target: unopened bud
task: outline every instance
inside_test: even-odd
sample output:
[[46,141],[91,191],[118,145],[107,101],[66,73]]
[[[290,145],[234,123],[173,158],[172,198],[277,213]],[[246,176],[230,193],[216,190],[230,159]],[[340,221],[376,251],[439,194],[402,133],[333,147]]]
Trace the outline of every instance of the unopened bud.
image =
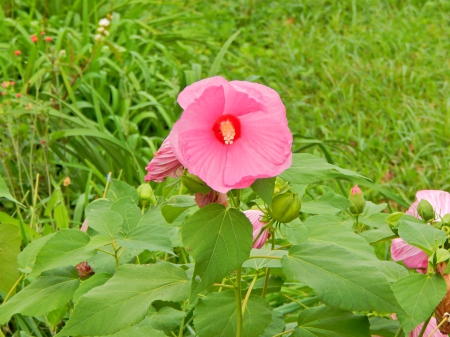
[[417,209],[418,211],[418,213],[424,221],[428,222],[435,219],[435,214],[434,210],[432,206],[427,200],[423,199],[419,202]]
[[450,224],[450,213],[446,214],[442,217],[442,223],[445,225],[449,226]]
[[207,193],[212,189],[208,186],[198,177],[194,175],[187,173],[185,175],[181,176],[181,180],[183,185],[187,188],[189,192],[194,193]]
[[349,208],[350,213],[354,215],[359,215],[363,213],[365,206],[365,201],[363,193],[360,188],[356,185],[351,189],[348,199],[352,205]]
[[137,190],[141,204],[145,206],[148,205],[152,204],[156,204],[156,201],[154,195],[153,190],[149,184],[145,183],[146,184],[141,184],[137,189]]
[[301,205],[301,201],[296,193],[289,192],[276,195],[272,200],[272,206],[269,213],[272,218],[278,221],[283,223],[287,223],[292,221],[299,216]]

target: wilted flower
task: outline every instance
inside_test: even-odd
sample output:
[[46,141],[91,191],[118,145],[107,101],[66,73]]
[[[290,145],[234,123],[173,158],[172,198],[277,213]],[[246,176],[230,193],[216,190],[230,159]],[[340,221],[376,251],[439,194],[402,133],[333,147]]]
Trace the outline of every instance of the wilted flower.
[[154,157],[145,169],[149,172],[145,177],[145,182],[151,181],[160,182],[164,181],[166,177],[176,178],[182,175],[183,171],[183,166],[182,166],[173,152],[169,139],[170,135],[169,137],[165,139],[158,151],[154,153]]
[[84,278],[91,275],[95,274],[95,273],[88,263],[85,261],[80,263],[75,266],[78,272],[78,274],[80,278]]
[[220,204],[226,207],[228,207],[227,195],[222,193],[217,192],[213,190],[209,191],[211,192],[205,193],[195,193],[195,197],[194,199],[200,209],[201,208],[212,203],[216,204]]
[[285,108],[278,94],[271,88],[255,83],[240,81],[227,82],[224,78],[218,76],[200,81],[185,88],[178,97],[178,101],[184,111],[181,117],[176,123],[169,137],[173,152],[181,164],[204,181],[214,190],[225,193],[234,188],[247,188],[258,178],[272,177],[278,175],[291,165],[292,159],[291,147],[292,143],[292,136],[287,124]]
[[21,51],[19,50],[15,50],[14,53],[15,56],[17,56],[21,55]]
[[252,248],[256,248],[258,249],[262,247],[263,247],[269,236],[269,232],[266,228],[260,235],[261,229],[268,223],[262,222],[261,223],[261,218],[264,214],[262,211],[258,210],[246,210],[248,211],[244,211],[244,213],[253,225],[253,241],[255,241],[252,247]]
[[[391,252],[392,258],[397,261],[402,260],[408,268],[416,268],[420,273],[425,273],[428,265],[428,257],[422,250],[406,243],[403,239],[398,238],[393,240],[392,239]],[[423,199],[429,202],[433,208],[436,214],[436,217],[439,218],[450,212],[450,195],[448,192],[436,190],[423,190],[416,193],[416,200],[405,213],[413,216],[419,219],[421,219],[417,209],[420,201]]]
[[66,177],[63,181],[63,185],[67,187],[68,186],[70,185],[71,181],[70,177]]
[[37,35],[33,35],[30,37],[33,42],[36,43],[37,43],[39,39],[35,36]]
[[99,22],[99,26],[106,27],[108,27],[110,24],[110,20],[109,20],[106,18],[102,18]]

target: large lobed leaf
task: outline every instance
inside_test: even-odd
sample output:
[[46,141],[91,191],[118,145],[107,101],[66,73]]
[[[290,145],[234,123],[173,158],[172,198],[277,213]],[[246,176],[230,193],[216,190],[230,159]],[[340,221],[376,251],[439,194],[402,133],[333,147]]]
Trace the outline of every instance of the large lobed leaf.
[[46,314],[53,310],[61,307],[67,303],[72,297],[79,284],[78,272],[72,265],[66,267],[43,272],[40,278],[23,289],[8,301],[0,306],[0,325],[8,322],[11,316],[16,313],[20,313],[24,315],[33,316],[38,316]]
[[311,287],[323,301],[325,304],[345,310],[375,310],[381,312],[400,312],[401,309],[394,295],[391,287],[385,275],[379,270],[380,266],[376,261],[358,261],[353,254],[343,248],[329,243],[313,242],[307,242],[291,248],[288,256],[283,257],[282,262],[283,271],[288,279],[302,282]]
[[246,216],[241,212],[235,209],[227,209],[221,205],[213,204],[209,204],[195,213],[182,224],[182,238],[184,244],[190,252],[195,261],[195,266],[191,290],[191,296],[198,294],[216,282],[221,280],[242,265],[242,264],[249,256],[252,244],[252,225]]
[[419,248],[423,250],[428,254],[433,253],[437,247],[443,245],[443,244],[447,238],[446,233],[432,226],[421,223],[412,222],[404,220],[398,223],[398,232],[400,237],[406,242]]
[[75,335],[92,336],[112,334],[143,319],[151,303],[156,300],[173,301],[181,301],[187,299],[189,292],[189,283],[185,271],[168,263],[160,263],[155,265],[124,265],[118,268],[113,277],[104,284],[94,288],[79,299],[69,320],[58,336],[68,336]]

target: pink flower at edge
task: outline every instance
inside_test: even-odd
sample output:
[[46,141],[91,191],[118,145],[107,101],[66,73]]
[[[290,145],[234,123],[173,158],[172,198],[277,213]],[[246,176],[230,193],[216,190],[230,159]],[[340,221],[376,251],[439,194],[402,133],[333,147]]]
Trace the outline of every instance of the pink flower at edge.
[[[416,268],[419,273],[426,273],[426,269],[428,265],[428,255],[418,248],[408,244],[403,239],[399,238],[392,241],[391,250],[392,258],[396,261],[402,260],[408,268]],[[436,213],[436,220],[448,213],[450,213],[450,193],[444,191],[434,190],[421,190],[416,193],[416,200],[405,213],[406,214],[411,215],[421,220],[417,210],[418,203],[423,199],[427,200],[433,207]]]
[[86,233],[88,229],[88,218],[86,218],[83,223],[81,227],[80,226],[80,230]]
[[[423,336],[429,336],[432,331],[437,327],[437,323],[435,318],[433,317],[432,317],[424,332]],[[424,323],[420,323],[409,335],[409,337],[418,337],[422,328]],[[432,337],[447,337],[447,335],[442,334],[438,329],[433,335]]]
[[[244,213],[253,225],[253,241],[257,238],[261,230],[267,223],[259,221],[264,214],[262,211],[258,210],[246,210],[248,211],[244,211]],[[255,248],[259,249],[263,247],[269,236],[269,233],[267,229],[263,231],[263,232],[256,241],[251,248]]]
[[145,177],[145,182],[152,181],[159,182],[163,182],[167,176],[168,177],[175,178],[181,176],[183,172],[183,167],[180,163],[172,150],[171,143],[169,139],[170,135],[164,141],[158,151],[154,153],[154,158],[150,162],[146,168],[148,173]]
[[228,207],[227,195],[222,193],[217,192],[213,190],[209,191],[211,192],[205,193],[196,193],[195,196],[195,201],[197,204],[199,208],[201,208],[211,203],[220,204],[226,207]]
[[240,81],[227,82],[224,78],[218,76],[197,82],[185,88],[178,97],[178,101],[184,111],[181,117],[176,123],[169,137],[173,152],[181,164],[204,181],[209,186],[218,192],[225,193],[234,188],[247,188],[257,179],[276,176],[289,167],[292,161],[291,147],[293,138],[287,123],[285,108],[278,94],[271,88],[255,83]]

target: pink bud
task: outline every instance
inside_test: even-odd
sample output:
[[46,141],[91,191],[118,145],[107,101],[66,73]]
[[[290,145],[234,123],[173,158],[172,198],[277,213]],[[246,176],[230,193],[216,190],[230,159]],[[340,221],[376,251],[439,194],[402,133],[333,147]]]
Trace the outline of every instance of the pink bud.
[[222,193],[217,192],[213,190],[209,191],[211,192],[205,193],[195,193],[195,201],[197,204],[199,208],[201,208],[209,204],[215,203],[216,204],[220,204],[226,207],[228,207],[227,195]]
[[361,189],[357,186],[359,185],[355,185],[351,190],[351,194],[354,195],[356,194],[361,195],[362,193]]
[[262,211],[258,210],[246,210],[248,211],[244,211],[244,213],[253,225],[253,236],[252,240],[255,241],[252,247],[252,248],[256,248],[258,249],[264,246],[265,243],[269,237],[269,233],[267,229],[266,229],[260,234],[261,230],[267,223],[260,221],[261,217],[265,214]]

